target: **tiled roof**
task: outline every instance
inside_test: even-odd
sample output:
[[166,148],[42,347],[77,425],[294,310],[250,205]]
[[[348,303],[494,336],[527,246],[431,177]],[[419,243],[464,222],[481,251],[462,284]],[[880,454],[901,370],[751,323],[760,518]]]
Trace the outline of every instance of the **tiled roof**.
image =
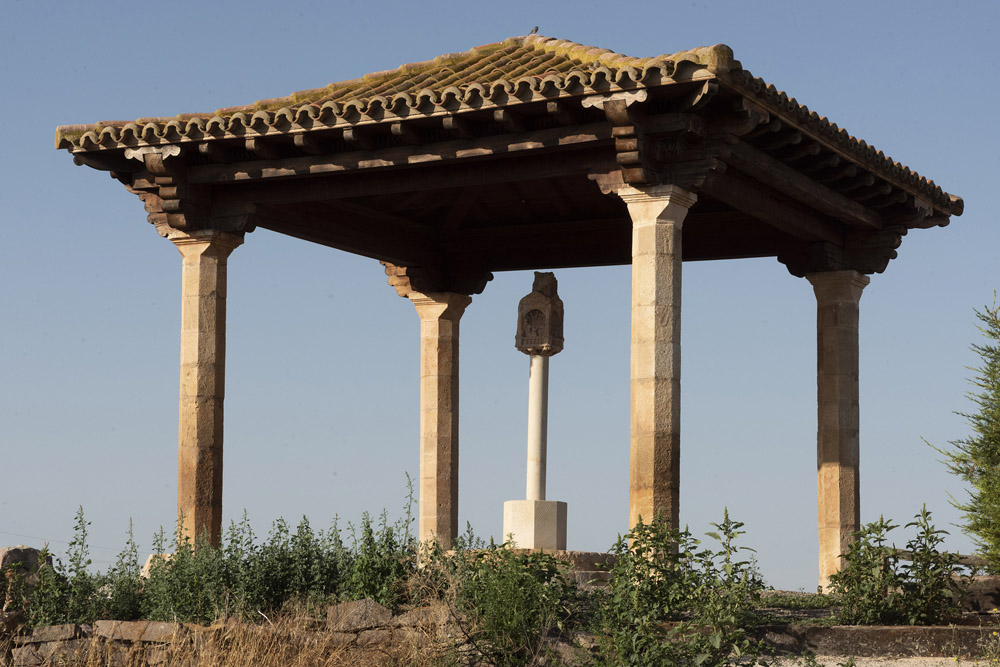
[[56,148],[93,150],[129,145],[209,139],[236,130],[249,129],[258,132],[327,125],[460,111],[464,109],[499,106],[561,96],[589,94],[628,87],[649,86],[690,78],[692,71],[706,70],[716,75],[739,65],[728,46],[718,45],[651,58],[635,58],[563,40],[531,35],[473,48],[467,52],[442,55],[430,61],[411,64],[279,98],[263,100],[247,106],[224,108],[208,114],[185,114],[168,118],[143,118],[133,121],[107,121],[89,125],[62,126],[57,129]]
[[529,35],[419,62],[279,98],[262,100],[248,106],[224,108],[212,113],[58,127],[55,147],[82,152],[157,144],[212,140],[217,138],[298,132],[343,125],[454,113],[472,109],[500,107],[534,101],[648,87],[701,78],[718,78],[835,146],[869,168],[927,197],[937,206],[956,214],[962,213],[962,199],[946,194],[940,187],[882,153],[742,68],[727,45],[717,45],[648,58],[635,58],[565,40]]

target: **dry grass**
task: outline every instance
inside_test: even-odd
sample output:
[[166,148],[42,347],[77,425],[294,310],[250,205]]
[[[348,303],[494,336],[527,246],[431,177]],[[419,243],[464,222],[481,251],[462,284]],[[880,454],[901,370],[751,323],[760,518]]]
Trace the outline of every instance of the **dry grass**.
[[[277,667],[406,666],[425,667],[452,664],[447,646],[428,636],[415,633],[373,636],[371,644],[361,647],[350,642],[348,635],[328,630],[323,622],[309,617],[290,615],[260,625],[251,625],[233,622],[219,622],[207,627],[186,626],[169,644],[110,642],[98,637],[64,643],[64,653],[46,656],[43,665],[69,665],[83,667],[234,667]],[[0,645],[0,665],[9,664],[4,662],[4,648]]]

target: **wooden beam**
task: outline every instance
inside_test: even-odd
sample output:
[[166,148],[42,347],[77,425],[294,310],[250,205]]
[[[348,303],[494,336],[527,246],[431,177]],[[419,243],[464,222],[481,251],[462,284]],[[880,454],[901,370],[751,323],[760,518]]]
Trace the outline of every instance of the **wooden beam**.
[[457,196],[452,202],[447,214],[438,229],[439,233],[444,237],[449,236],[460,228],[468,213],[475,205],[478,196],[482,189],[482,186],[473,186],[466,188],[462,188]]
[[563,102],[555,100],[547,102],[546,107],[547,113],[555,118],[561,125],[573,125],[577,123],[577,119],[573,109]]
[[880,215],[868,208],[822,185],[741,141],[737,141],[723,160],[765,184],[801,202],[825,215],[841,221],[855,228],[870,229],[881,229],[883,221]]
[[631,224],[627,217],[620,218],[566,221],[557,223],[509,225],[479,229],[460,230],[446,244],[448,254],[457,257],[472,255],[490,271],[516,270],[626,264],[630,262]]
[[651,136],[670,135],[685,135],[691,137],[705,138],[708,134],[704,120],[696,115],[685,113],[669,113],[655,115],[643,116],[638,123],[639,128],[646,134]]
[[795,131],[778,134],[758,142],[758,145],[761,150],[773,150],[789,146],[795,146],[801,143],[803,136],[801,132]]
[[312,206],[281,207],[269,206],[258,206],[257,211],[258,226],[323,245],[384,261],[406,265],[426,265],[440,262],[442,256],[436,243],[428,231],[420,232],[411,228],[394,225],[379,218],[369,217],[362,212],[345,208],[326,206],[319,208]]
[[331,201],[325,201],[318,204],[324,208],[342,212],[355,217],[383,225],[391,226],[394,233],[415,233],[422,237],[429,237],[429,231],[426,226],[412,220],[390,213],[358,204],[346,199],[339,199]]
[[824,240],[841,246],[843,242],[843,235],[834,223],[798,202],[787,197],[729,169],[723,172],[712,172],[697,189],[776,228],[797,239],[807,241]]
[[782,150],[779,156],[780,160],[787,161],[796,161],[808,157],[813,157],[819,155],[821,151],[820,145],[816,143],[809,143],[805,144],[801,144],[790,149]]
[[256,138],[250,138],[245,140],[245,146],[246,150],[256,155],[261,159],[266,160],[277,160],[281,158],[281,155],[270,142],[257,136]]
[[198,144],[198,153],[206,157],[213,162],[218,163],[226,162],[226,156],[225,151],[217,141],[207,141],[202,143]]
[[468,120],[459,116],[444,116],[442,119],[442,128],[446,131],[457,136],[462,139],[472,139],[475,135],[472,125]]
[[421,145],[427,142],[422,133],[410,123],[406,123],[397,121],[390,124],[390,131],[392,135],[400,139],[405,143],[411,145]]
[[376,147],[375,141],[370,129],[358,127],[350,127],[343,130],[343,138],[346,143],[361,150],[368,151],[373,151]]
[[502,125],[508,132],[515,133],[522,133],[527,131],[523,121],[519,115],[507,109],[499,109],[494,111],[493,118],[495,123]]
[[305,153],[312,155],[320,155],[325,153],[319,141],[311,135],[306,133],[293,134],[293,142],[296,148]]
[[[611,144],[611,129],[605,122],[586,125],[555,128],[530,132],[516,137],[506,136],[483,137],[473,141],[455,140],[424,146],[411,146],[333,154],[324,156],[290,158],[261,162],[249,162],[218,165],[200,165],[191,168],[188,179],[193,183],[227,183],[299,176],[314,176],[325,173],[331,173],[469,158],[477,158],[563,147],[579,147],[591,144]],[[357,134],[353,128],[344,129],[345,140],[349,133]]]

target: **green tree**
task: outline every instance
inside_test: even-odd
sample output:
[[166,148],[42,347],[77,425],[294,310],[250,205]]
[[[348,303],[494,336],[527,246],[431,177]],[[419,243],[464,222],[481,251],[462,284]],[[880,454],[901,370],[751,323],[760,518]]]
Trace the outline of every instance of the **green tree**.
[[979,328],[987,342],[972,345],[972,349],[980,357],[980,366],[971,369],[976,373],[970,381],[974,389],[967,394],[977,408],[973,413],[957,413],[965,418],[972,429],[972,434],[966,438],[951,441],[949,449],[934,448],[945,456],[944,462],[950,471],[969,484],[968,495],[964,502],[953,498],[953,505],[965,513],[964,530],[975,540],[980,552],[989,561],[991,571],[1000,572],[1000,307],[994,299],[994,306],[974,311],[980,322]]

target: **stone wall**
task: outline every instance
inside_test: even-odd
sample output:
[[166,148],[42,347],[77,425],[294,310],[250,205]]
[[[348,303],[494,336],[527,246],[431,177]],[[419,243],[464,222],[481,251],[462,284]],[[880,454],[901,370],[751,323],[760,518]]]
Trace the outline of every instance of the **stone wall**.
[[32,667],[51,664],[76,665],[93,664],[155,666],[175,664],[179,657],[212,663],[212,654],[227,650],[236,650],[258,644],[265,648],[279,644],[293,653],[299,648],[324,656],[341,652],[349,665],[348,656],[378,647],[380,653],[402,655],[454,645],[460,634],[444,605],[423,607],[396,614],[369,599],[329,606],[326,619],[301,618],[275,623],[262,619],[262,625],[242,624],[231,618],[206,627],[195,624],[145,621],[97,621],[92,626],[70,624],[42,627],[9,638],[5,651],[0,648],[0,664],[4,667]]

